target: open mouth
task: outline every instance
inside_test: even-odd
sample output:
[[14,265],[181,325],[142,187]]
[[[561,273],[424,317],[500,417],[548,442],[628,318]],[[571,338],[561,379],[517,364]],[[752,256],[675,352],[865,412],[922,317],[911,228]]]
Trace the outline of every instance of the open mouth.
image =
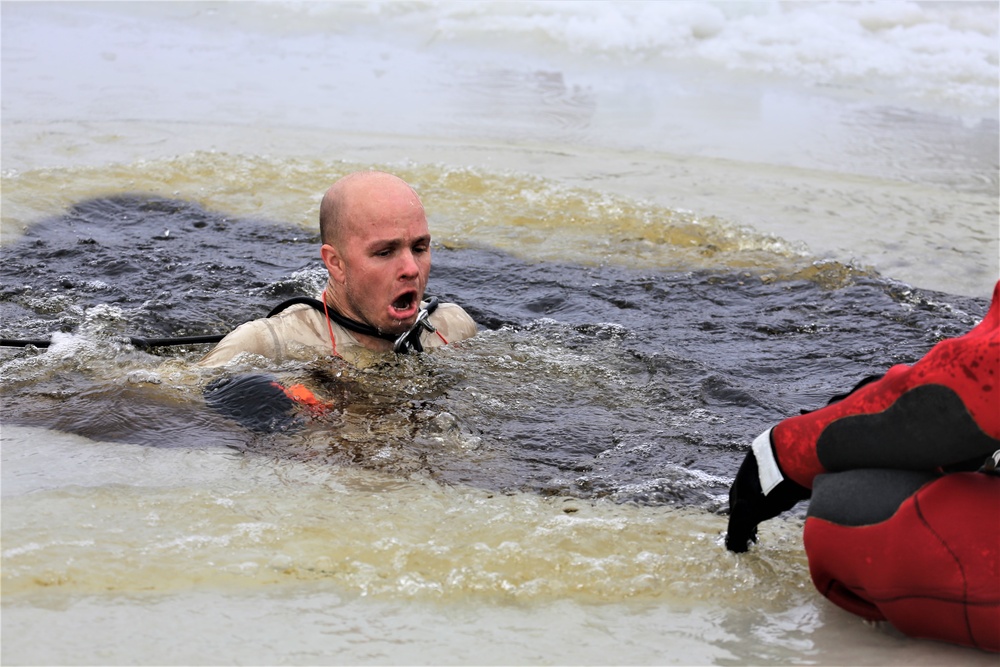
[[417,291],[409,291],[401,294],[390,304],[390,311],[393,317],[397,319],[406,319],[414,315],[419,305]]

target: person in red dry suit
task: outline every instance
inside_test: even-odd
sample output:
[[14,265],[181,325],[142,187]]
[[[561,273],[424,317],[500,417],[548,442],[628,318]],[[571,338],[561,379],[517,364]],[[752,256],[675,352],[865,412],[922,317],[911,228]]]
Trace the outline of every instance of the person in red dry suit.
[[745,552],[756,539],[756,525],[811,497],[803,535],[812,579],[819,592],[843,609],[872,621],[886,620],[905,634],[1000,652],[1000,282],[996,283],[988,315],[966,335],[938,342],[917,364],[893,366],[883,377],[870,379],[822,409],[781,421],[755,440],[730,489],[726,547],[735,553]]

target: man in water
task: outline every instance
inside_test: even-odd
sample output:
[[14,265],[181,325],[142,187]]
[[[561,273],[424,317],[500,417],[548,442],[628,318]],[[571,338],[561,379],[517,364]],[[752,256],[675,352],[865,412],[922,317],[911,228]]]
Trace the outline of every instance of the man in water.
[[249,322],[237,327],[200,361],[201,366],[222,366],[241,353],[252,353],[280,362],[291,359],[310,360],[330,353],[356,364],[364,353],[435,347],[474,336],[478,330],[474,321],[459,305],[422,303],[431,265],[430,235],[423,206],[414,190],[404,180],[385,172],[355,172],[335,182],[325,194],[320,207],[321,256],[329,276],[321,301],[306,299],[271,316]]

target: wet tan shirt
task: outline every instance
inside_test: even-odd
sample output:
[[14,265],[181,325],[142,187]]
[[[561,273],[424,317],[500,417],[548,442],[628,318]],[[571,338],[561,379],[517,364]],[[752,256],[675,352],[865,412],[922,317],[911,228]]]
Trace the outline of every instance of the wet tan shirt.
[[[251,321],[237,327],[200,361],[200,365],[212,367],[224,365],[241,353],[251,353],[271,359],[279,363],[290,360],[310,360],[333,354],[327,320],[324,314],[306,304],[296,304],[274,316]],[[474,336],[477,331],[476,322],[459,306],[452,303],[441,303],[428,319],[438,333],[422,332],[421,343],[425,349],[459,341]],[[361,355],[367,351],[352,333],[335,322],[331,322],[337,355],[352,363],[357,363]]]

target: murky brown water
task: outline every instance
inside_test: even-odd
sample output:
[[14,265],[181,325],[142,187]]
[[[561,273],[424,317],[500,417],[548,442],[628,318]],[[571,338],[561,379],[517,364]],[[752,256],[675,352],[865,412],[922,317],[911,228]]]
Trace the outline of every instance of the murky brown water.
[[[995,117],[947,115],[957,102],[899,103],[888,88],[793,85],[762,75],[605,58],[599,63],[573,50],[549,62],[546,49],[499,53],[447,7],[344,5],[335,31],[307,6],[170,4],[109,7],[22,4],[3,6],[3,261],[0,267],[0,330],[4,337],[57,337],[49,351],[0,350],[3,409],[3,662],[12,664],[709,663],[933,664],[989,660],[976,653],[900,637],[889,628],[868,626],[829,605],[811,588],[800,540],[802,510],[764,525],[759,547],[743,558],[724,552],[721,508],[728,483],[751,438],[778,418],[821,404],[862,377],[917,358],[940,338],[964,332],[981,316],[997,272]],[[435,233],[433,292],[463,304],[483,327],[476,339],[420,357],[376,360],[361,368],[302,365],[199,370],[200,348],[133,349],[124,338],[219,333],[321,283],[314,240],[316,204],[326,186],[341,173],[371,166],[397,172],[420,189]],[[282,434],[256,435],[206,409],[201,391],[220,374],[265,371],[307,383],[338,403],[334,413]],[[418,22],[423,10],[444,12],[434,33]]]

